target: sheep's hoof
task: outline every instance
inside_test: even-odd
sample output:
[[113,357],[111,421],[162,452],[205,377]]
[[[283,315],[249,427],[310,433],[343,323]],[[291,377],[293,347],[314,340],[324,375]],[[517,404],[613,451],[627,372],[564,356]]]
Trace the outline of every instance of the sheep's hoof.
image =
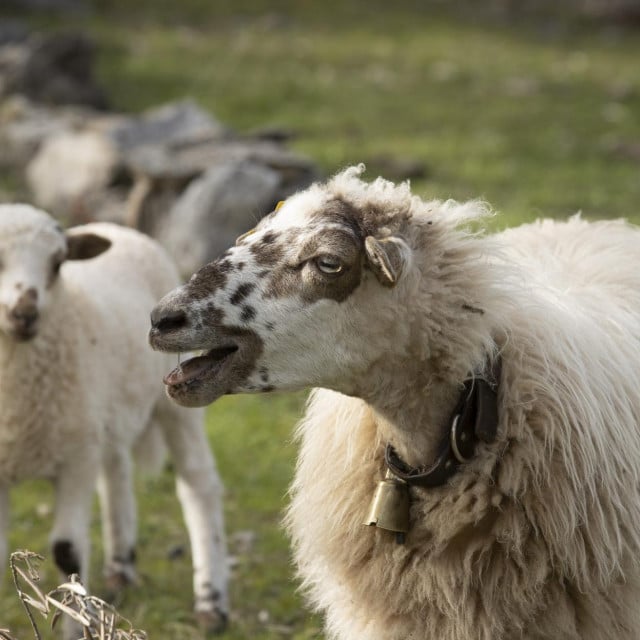
[[128,587],[133,586],[138,584],[138,580],[136,575],[135,570],[124,570],[122,571],[113,571],[106,574],[105,579],[106,588],[109,594],[113,594],[113,597],[123,591]]
[[214,635],[219,634],[225,631],[228,625],[228,614],[215,606],[213,609],[207,610],[196,611],[195,614],[198,626],[205,635]]

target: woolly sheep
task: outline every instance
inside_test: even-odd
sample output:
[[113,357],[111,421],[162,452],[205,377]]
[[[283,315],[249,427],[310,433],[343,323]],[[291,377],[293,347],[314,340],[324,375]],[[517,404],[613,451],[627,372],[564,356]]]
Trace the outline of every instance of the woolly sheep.
[[[316,387],[298,431],[300,452],[287,519],[299,572],[313,606],[325,614],[329,637],[344,640],[554,640],[636,640],[640,635],[640,287],[640,231],[622,221],[590,223],[575,217],[564,223],[544,221],[491,236],[469,232],[467,223],[482,224],[487,209],[479,203],[426,202],[411,194],[407,184],[360,180],[361,168],[350,168],[328,182],[291,197],[221,258],[198,271],[188,283],[165,296],[152,313],[151,344],[164,351],[211,350],[203,356],[183,363],[164,378],[170,396],[184,406],[204,405],[223,394]],[[370,523],[369,502],[388,467],[392,484],[410,494],[409,524],[405,539]],[[476,421],[472,451],[455,453],[463,414]],[[432,487],[415,486],[416,477],[433,477],[432,464],[445,475]]]
[[179,282],[170,259],[156,243],[140,233],[110,224],[91,224],[64,231],[48,214],[27,205],[0,204],[0,563],[7,558],[8,492],[10,485],[25,478],[42,477],[54,481],[56,497],[54,526],[50,537],[55,561],[64,574],[77,573],[86,581],[89,564],[89,525],[92,497],[97,480],[102,512],[106,577],[113,587],[135,580],[136,509],[132,486],[132,449],[154,450],[167,444],[177,473],[177,490],[191,541],[194,571],[195,610],[203,625],[212,629],[223,627],[227,616],[227,568],[221,504],[221,485],[204,432],[202,411],[183,409],[168,401],[157,376],[168,366],[167,356],[151,351],[146,342],[147,314],[159,296]]

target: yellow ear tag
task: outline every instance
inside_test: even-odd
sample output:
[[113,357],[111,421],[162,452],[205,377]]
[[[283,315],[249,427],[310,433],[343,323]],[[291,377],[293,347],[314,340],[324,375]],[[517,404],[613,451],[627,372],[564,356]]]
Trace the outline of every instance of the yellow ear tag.
[[235,244],[237,245],[243,240],[256,232],[256,228],[254,228],[250,230],[241,235],[236,239],[236,243]]
[[285,202],[284,199],[283,201],[279,201],[276,205],[274,211],[276,211],[276,212],[282,207]]

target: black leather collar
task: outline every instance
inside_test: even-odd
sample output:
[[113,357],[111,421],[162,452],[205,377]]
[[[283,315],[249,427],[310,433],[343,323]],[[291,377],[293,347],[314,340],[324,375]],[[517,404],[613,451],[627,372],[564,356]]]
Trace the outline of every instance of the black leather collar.
[[386,446],[385,461],[390,471],[409,485],[423,487],[436,487],[445,484],[449,478],[455,474],[460,465],[472,459],[476,445],[480,441],[490,443],[495,440],[498,422],[497,394],[500,375],[500,360],[496,359],[490,378],[477,376],[466,380],[458,403],[452,414],[448,428],[443,436],[435,462],[429,466],[412,467],[401,459],[391,444]]

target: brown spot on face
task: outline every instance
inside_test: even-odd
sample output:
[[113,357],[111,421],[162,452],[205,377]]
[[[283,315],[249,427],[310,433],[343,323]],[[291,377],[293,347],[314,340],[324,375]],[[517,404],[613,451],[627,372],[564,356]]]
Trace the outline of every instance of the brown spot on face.
[[255,288],[255,284],[247,282],[238,286],[234,293],[232,295],[229,300],[232,305],[239,305]]
[[410,217],[409,212],[403,212],[385,209],[373,203],[366,204],[362,209],[357,208],[342,197],[337,197],[327,202],[320,210],[309,216],[312,221],[328,222],[341,225],[350,229],[362,239],[369,235],[377,235],[381,228],[385,227],[391,230],[395,230]]
[[225,286],[228,279],[227,272],[231,263],[227,261],[215,262],[206,265],[199,270],[186,285],[187,293],[187,299],[192,300],[201,300],[210,296],[217,290]]
[[224,273],[228,273],[233,271],[235,267],[231,261],[227,259],[223,259],[216,262],[217,267],[220,272]]
[[256,311],[254,307],[247,305],[243,307],[241,315],[241,322],[247,322],[253,319],[256,315]]
[[246,265],[246,263],[242,261],[240,261],[236,263],[236,268],[238,271],[242,271]]
[[310,216],[311,221],[316,222],[340,225],[350,230],[358,237],[362,238],[363,236],[360,220],[355,207],[341,198],[336,198],[328,202],[319,210]]
[[[362,272],[362,244],[359,238],[347,230],[332,229],[324,230],[320,229],[300,248],[295,264],[290,264],[283,260],[280,264],[275,264],[270,271],[269,281],[264,293],[266,298],[274,298],[300,296],[306,303],[312,303],[322,299],[330,299],[340,302],[344,301],[360,283]],[[343,265],[343,270],[337,274],[324,274],[316,267],[316,260],[323,255],[330,255],[338,257]],[[291,238],[291,243],[283,239],[285,246],[294,246]]]
[[361,282],[362,267],[359,262],[346,269],[343,273],[336,277],[328,277],[314,272],[312,278],[314,282],[312,286],[306,286],[302,293],[302,297],[305,302],[312,303],[322,299],[329,299],[338,302],[342,302],[348,298]]
[[221,325],[225,315],[224,311],[212,304],[208,304],[206,312],[203,312],[200,317],[200,320],[203,326],[206,326],[212,328],[216,328]]
[[294,240],[294,234],[283,234],[282,242],[274,243],[275,234],[266,233],[265,237],[269,236],[269,242],[265,243],[263,238],[261,242],[257,242],[249,248],[254,257],[257,264],[261,266],[273,266],[282,260],[285,254],[285,247],[291,245],[287,239],[291,235],[290,240]]
[[291,267],[285,264],[276,266],[271,272],[271,275],[267,286],[264,291],[264,298],[274,298],[291,297],[302,292],[302,276],[301,269]]

